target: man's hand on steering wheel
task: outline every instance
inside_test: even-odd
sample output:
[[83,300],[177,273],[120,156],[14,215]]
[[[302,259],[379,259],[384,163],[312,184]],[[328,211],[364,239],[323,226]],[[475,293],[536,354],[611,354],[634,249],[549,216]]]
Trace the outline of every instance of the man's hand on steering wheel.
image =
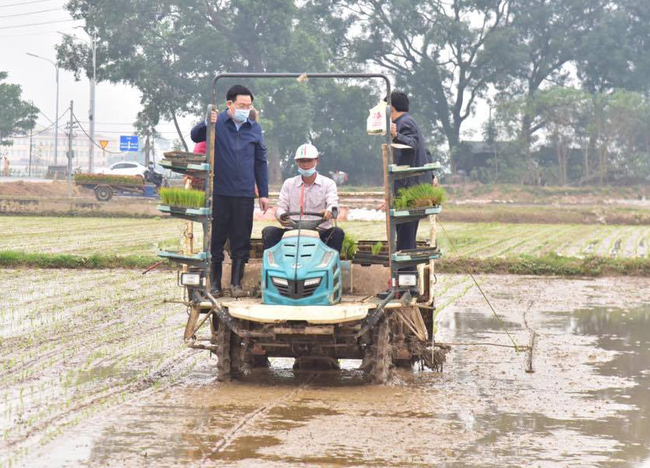
[[279,223],[280,221],[281,225],[288,228],[288,227],[292,227],[292,222],[290,218],[288,213],[283,213],[279,218]]
[[328,221],[332,219],[333,218],[333,214],[328,210],[322,210],[320,213],[323,219],[323,221]]

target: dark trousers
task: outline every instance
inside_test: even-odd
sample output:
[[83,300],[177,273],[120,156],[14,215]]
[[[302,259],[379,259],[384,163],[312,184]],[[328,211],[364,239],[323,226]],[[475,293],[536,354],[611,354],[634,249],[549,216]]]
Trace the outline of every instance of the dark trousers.
[[[409,222],[396,225],[397,240],[396,245],[397,251],[412,249],[416,249],[416,239],[419,222],[419,220]],[[415,271],[417,267],[408,267],[400,269],[400,271]]]
[[233,260],[240,259],[247,263],[250,255],[251,245],[250,241],[253,223],[254,203],[254,197],[234,197],[215,195],[213,202],[212,238],[211,249],[212,261],[221,263],[224,259],[224,247],[226,240],[230,239],[230,255]]
[[[344,236],[344,231],[336,226],[329,229],[318,231],[321,241],[323,242],[329,247],[340,252],[342,247]],[[268,249],[276,245],[281,241],[282,237],[289,229],[285,229],[273,226],[269,226],[264,228],[262,232],[264,250]]]

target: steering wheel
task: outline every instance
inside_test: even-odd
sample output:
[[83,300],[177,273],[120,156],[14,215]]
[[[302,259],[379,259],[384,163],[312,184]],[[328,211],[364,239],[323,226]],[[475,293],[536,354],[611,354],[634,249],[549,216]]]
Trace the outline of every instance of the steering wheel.
[[[321,224],[325,221],[324,217],[321,213],[317,212],[303,212],[302,216],[310,216],[319,218],[320,219],[300,220],[295,220],[290,217],[293,216],[300,216],[302,214],[300,212],[286,212],[280,218],[285,219],[289,222],[289,226],[286,226],[290,229],[295,229],[314,230]],[[335,206],[332,211],[333,220],[334,218],[335,220],[338,214],[338,210]]]

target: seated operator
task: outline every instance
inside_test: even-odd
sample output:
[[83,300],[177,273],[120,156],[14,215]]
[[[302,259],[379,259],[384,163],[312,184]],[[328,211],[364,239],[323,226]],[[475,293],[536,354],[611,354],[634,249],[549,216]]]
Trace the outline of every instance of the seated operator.
[[[290,226],[288,212],[319,212],[325,220],[317,228],[321,240],[329,247],[336,250],[340,253],[344,237],[344,231],[337,227],[333,227],[331,222],[333,209],[338,207],[338,197],[336,184],[333,180],[316,172],[319,154],[315,146],[308,144],[303,144],[297,149],[294,159],[298,166],[299,175],[288,179],[284,182],[279,197],[278,206],[275,215],[279,222],[286,227]],[[279,243],[287,229],[271,226],[263,229],[262,233],[264,250],[268,249]],[[314,216],[304,216],[305,220],[314,219]],[[294,221],[298,220],[300,216],[291,216]]]

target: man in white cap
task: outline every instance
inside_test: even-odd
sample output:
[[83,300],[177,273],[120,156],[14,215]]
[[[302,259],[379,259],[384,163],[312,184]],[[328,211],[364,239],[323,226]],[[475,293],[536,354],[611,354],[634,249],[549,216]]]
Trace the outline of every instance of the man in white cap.
[[[344,237],[344,231],[337,227],[333,227],[331,222],[333,210],[338,208],[338,197],[336,184],[333,180],[320,174],[316,170],[319,158],[317,148],[310,144],[303,144],[297,149],[294,159],[298,167],[299,175],[288,179],[284,182],[279,197],[278,206],[275,215],[279,222],[286,227],[290,226],[287,213],[319,212],[325,221],[317,227],[321,240],[331,248],[340,252]],[[279,243],[287,229],[270,226],[263,229],[262,236],[265,250]],[[304,220],[314,219],[314,216],[303,216]],[[293,220],[298,220],[300,216],[292,216]]]

